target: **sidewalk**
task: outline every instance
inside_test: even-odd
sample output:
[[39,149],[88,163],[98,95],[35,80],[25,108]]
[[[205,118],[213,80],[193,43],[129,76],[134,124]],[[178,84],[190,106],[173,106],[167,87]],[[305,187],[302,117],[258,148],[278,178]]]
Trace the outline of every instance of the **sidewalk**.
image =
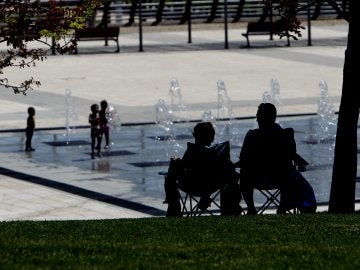
[[[42,83],[41,89],[29,92],[27,96],[15,95],[6,89],[1,89],[2,108],[0,112],[1,133],[0,154],[1,166],[7,174],[0,176],[0,193],[2,204],[0,208],[0,220],[37,219],[77,219],[145,217],[164,213],[162,180],[156,173],[167,167],[137,167],[132,164],[166,160],[167,145],[162,142],[154,142],[152,138],[158,134],[158,128],[152,125],[130,126],[135,123],[153,123],[155,119],[155,104],[162,98],[168,105],[172,102],[169,93],[171,79],[176,78],[179,82],[186,110],[182,116],[188,119],[200,119],[206,110],[216,116],[218,107],[217,96],[217,80],[223,80],[231,100],[235,117],[253,116],[264,92],[269,91],[272,78],[279,81],[282,104],[278,114],[316,113],[319,96],[319,80],[326,80],[331,102],[337,107],[340,100],[342,81],[342,72],[348,25],[339,22],[312,26],[313,46],[306,46],[306,40],[292,42],[292,47],[284,47],[286,41],[280,40],[269,41],[267,36],[251,36],[254,47],[250,49],[242,48],[246,41],[240,34],[246,29],[229,29],[229,49],[223,49],[223,30],[193,31],[193,44],[187,44],[187,31],[165,32],[144,32],[144,52],[138,52],[138,34],[134,33],[120,34],[120,53],[116,54],[112,52],[115,47],[103,47],[101,42],[79,42],[79,55],[51,56],[31,70],[14,70],[3,75],[11,79],[19,80],[32,76]],[[84,142],[70,147],[57,147],[48,143],[64,140],[65,130],[48,130],[53,127],[65,127],[67,118],[70,126],[86,126],[91,104],[98,103],[105,98],[117,111],[123,126],[118,132],[113,133],[113,143],[111,156],[93,162],[88,155],[89,134],[87,129],[74,130],[70,135],[73,141]],[[34,106],[36,110],[37,131],[34,138],[35,152],[29,155],[23,152],[24,134],[12,131],[25,128],[27,106]],[[241,133],[252,126],[248,123],[240,121]],[[32,176],[36,181],[19,180],[21,175]],[[95,194],[87,197],[81,195],[84,190],[90,190]],[[70,89],[71,98],[65,101],[65,90]],[[108,204],[106,195],[118,199]],[[58,183],[57,188],[49,188],[51,181]],[[71,185],[72,190],[66,193],[67,185]],[[77,188],[83,191],[73,192]]]

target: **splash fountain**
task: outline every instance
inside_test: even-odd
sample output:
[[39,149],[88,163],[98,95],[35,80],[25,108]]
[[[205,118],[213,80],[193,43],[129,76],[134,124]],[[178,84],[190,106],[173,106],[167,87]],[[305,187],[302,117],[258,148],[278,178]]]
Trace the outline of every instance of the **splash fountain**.
[[65,92],[65,128],[66,130],[64,136],[67,142],[69,142],[71,141],[70,137],[70,133],[75,132],[75,127],[71,127],[70,122],[70,121],[74,120],[78,120],[77,116],[75,112],[72,98],[70,89],[66,89]]
[[156,136],[156,140],[162,141],[166,141],[166,155],[168,158],[181,155],[179,154],[183,149],[182,145],[178,143],[177,139],[177,130],[174,124],[174,119],[173,111],[169,109],[164,100],[163,99],[159,99],[155,106],[156,121],[156,125],[162,129],[166,134],[162,136]]
[[111,140],[109,144],[114,145],[114,143],[111,139],[114,137],[112,135],[119,132],[121,128],[121,121],[120,114],[119,116],[117,109],[113,106],[111,105],[110,104],[106,110],[106,117],[108,121],[108,124],[110,128],[110,135],[111,133],[110,140]]
[[172,78],[170,84],[170,89],[169,91],[171,103],[170,104],[170,108],[173,109],[185,109],[186,106],[185,106],[179,83],[177,79],[176,78]]
[[74,140],[70,137],[73,135],[76,135],[75,127],[76,126],[71,124],[78,119],[77,115],[75,111],[75,107],[73,101],[71,91],[70,89],[66,89],[65,92],[65,110],[64,108],[65,114],[65,133],[63,133],[64,140],[59,140],[57,134],[53,134],[53,141],[47,142],[43,142],[45,143],[54,146],[72,146],[77,145],[77,146],[89,144],[89,142],[82,140]]
[[282,102],[280,96],[280,85],[278,81],[278,80],[273,78],[271,81],[271,90],[269,91],[265,91],[262,98],[263,102],[267,103],[271,103],[275,105],[278,109],[282,104]]
[[333,105],[330,101],[328,94],[328,88],[327,84],[325,80],[321,80],[319,83],[320,91],[320,98],[318,102],[318,112],[317,110],[318,119],[319,131],[317,135],[318,142],[328,142],[328,141],[332,142],[335,140],[337,123],[337,118],[335,114],[335,110]]
[[336,137],[337,119],[334,107],[329,98],[328,93],[328,87],[326,81],[322,80],[319,82],[320,92],[320,97],[318,101],[318,105],[316,118],[312,119],[312,124],[308,135],[306,138],[306,142],[309,144],[318,144],[322,143],[331,145],[329,147],[331,151],[334,147],[335,135]]
[[[225,85],[224,81],[218,79],[217,84],[217,95],[218,101],[217,120],[216,125],[217,137],[217,141],[223,141],[228,140],[232,142],[236,141],[238,139],[237,132],[234,125],[234,120],[232,104],[231,99],[228,95]],[[220,124],[220,120],[222,120],[221,122]]]

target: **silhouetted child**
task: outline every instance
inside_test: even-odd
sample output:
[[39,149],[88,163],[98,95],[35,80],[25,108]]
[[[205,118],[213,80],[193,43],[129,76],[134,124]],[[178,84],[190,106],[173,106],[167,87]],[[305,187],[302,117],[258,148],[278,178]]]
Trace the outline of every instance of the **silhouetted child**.
[[104,133],[106,142],[105,146],[105,149],[109,149],[109,129],[107,115],[107,110],[108,104],[106,100],[102,100],[100,104],[101,109],[100,109],[99,113],[100,119],[100,129],[101,137]]
[[26,135],[25,150],[27,152],[31,151],[35,151],[34,147],[33,149],[32,146],[32,139],[35,128],[35,110],[33,107],[29,107],[27,111],[28,111],[27,124],[25,131]]
[[97,104],[93,104],[92,106],[91,104],[91,113],[89,116],[89,122],[91,126],[91,155],[93,160],[95,156],[95,143],[97,143],[97,153],[98,157],[101,157],[101,141],[102,139],[100,129],[100,124],[99,107]]

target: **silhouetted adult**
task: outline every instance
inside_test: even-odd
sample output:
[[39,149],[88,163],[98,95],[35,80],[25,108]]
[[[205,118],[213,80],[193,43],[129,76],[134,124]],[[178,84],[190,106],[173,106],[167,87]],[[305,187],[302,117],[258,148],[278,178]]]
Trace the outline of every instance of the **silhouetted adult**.
[[[253,191],[254,187],[260,184],[275,185],[280,188],[281,196],[280,204],[278,212],[283,213],[287,210],[296,207],[301,207],[305,200],[304,196],[307,196],[302,189],[310,189],[310,193],[314,194],[311,186],[302,176],[300,172],[295,169],[295,163],[306,163],[296,152],[296,145],[294,137],[294,131],[291,127],[283,129],[279,124],[275,123],[277,114],[276,107],[270,103],[261,103],[258,108],[256,116],[259,128],[247,131],[239,157],[239,161],[235,163],[235,167],[240,167],[240,185],[243,196],[248,208],[248,214],[256,214],[256,210],[253,199]],[[314,204],[315,197],[305,204]],[[303,166],[304,164],[298,164]]]
[[181,216],[180,194],[178,189],[179,185],[186,191],[195,192],[200,195],[199,209],[204,210],[210,205],[210,194],[222,187],[223,187],[221,195],[221,211],[222,215],[237,215],[241,213],[241,208],[239,204],[241,199],[241,195],[238,183],[238,177],[230,160],[230,147],[228,142],[217,144],[211,146],[215,136],[215,130],[211,122],[200,122],[194,128],[193,135],[195,139],[195,143],[188,143],[186,151],[181,159],[173,159],[171,160],[164,186],[165,190],[166,198],[164,202],[168,204],[167,216]]

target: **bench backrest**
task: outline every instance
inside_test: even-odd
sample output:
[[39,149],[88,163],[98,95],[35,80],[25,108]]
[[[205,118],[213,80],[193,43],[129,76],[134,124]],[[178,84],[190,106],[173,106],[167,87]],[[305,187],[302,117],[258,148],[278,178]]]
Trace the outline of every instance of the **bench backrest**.
[[110,27],[102,28],[98,27],[100,28],[85,28],[76,30],[75,34],[77,38],[83,38],[102,37],[118,37],[119,33],[119,27]]
[[274,21],[276,22],[249,22],[247,28],[247,32],[267,32],[265,33],[272,32],[277,32],[275,31],[281,32],[286,31],[286,28],[283,22],[279,21]]

